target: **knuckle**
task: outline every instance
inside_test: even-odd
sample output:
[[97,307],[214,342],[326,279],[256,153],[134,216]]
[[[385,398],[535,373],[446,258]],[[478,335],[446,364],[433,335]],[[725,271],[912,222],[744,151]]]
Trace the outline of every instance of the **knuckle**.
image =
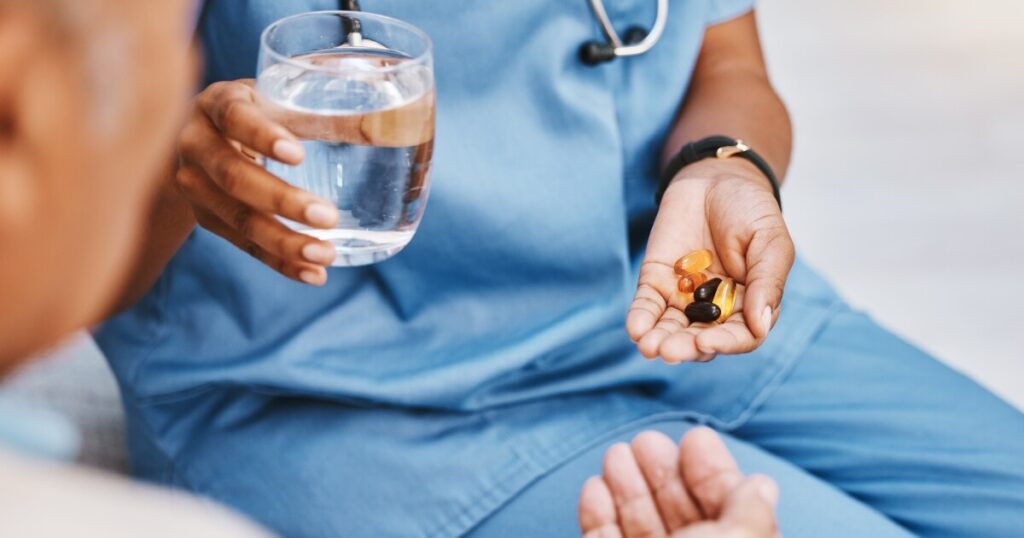
[[196,179],[193,173],[185,167],[179,167],[175,174],[175,182],[179,189],[186,193],[191,193],[195,191],[196,183]]
[[245,107],[244,103],[236,99],[231,99],[225,103],[219,112],[219,122],[223,125],[233,125],[243,120],[245,111],[244,108]]
[[213,95],[217,94],[221,92],[232,83],[229,81],[216,81],[207,86],[206,90],[202,93]]
[[216,221],[211,217],[208,213],[195,211],[195,216],[197,223],[205,229],[213,231],[214,226]]
[[245,170],[245,162],[241,159],[235,156],[220,159],[217,168],[217,172],[220,179],[221,186],[225,192],[233,196],[237,196],[243,187]]
[[190,121],[182,128],[177,141],[177,147],[179,156],[183,157],[187,157],[196,153],[199,149],[199,143],[200,137],[197,126],[195,121]]
[[277,235],[274,241],[275,248],[278,255],[283,256],[290,255],[292,250],[297,250],[302,247],[292,247],[292,243],[291,239],[287,234],[282,233]]
[[249,241],[245,241],[239,246],[243,251],[251,257],[256,258],[254,259],[262,260],[263,256],[263,252],[261,248],[253,242]]
[[768,279],[767,285],[774,291],[781,295],[785,288],[785,280],[779,277],[772,277]]
[[271,196],[271,201],[272,207],[275,213],[281,215],[285,215],[287,212],[291,191],[287,189],[276,189]]
[[218,81],[209,85],[202,93],[205,98],[213,102],[215,102],[231,94],[233,90],[234,83],[231,81]]
[[243,236],[251,238],[253,224],[253,210],[247,206],[241,205],[236,209],[235,209],[231,217],[231,223],[234,228],[240,232]]
[[218,81],[209,85],[197,96],[196,101],[197,108],[202,109],[207,109],[215,103],[223,93],[228,82],[224,81]]

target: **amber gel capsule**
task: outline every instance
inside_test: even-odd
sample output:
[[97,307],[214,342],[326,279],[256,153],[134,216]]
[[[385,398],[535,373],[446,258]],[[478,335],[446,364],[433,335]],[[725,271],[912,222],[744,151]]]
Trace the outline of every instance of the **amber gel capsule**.
[[675,263],[674,270],[677,275],[682,276],[703,271],[707,269],[711,266],[713,259],[712,253],[706,249],[696,251],[692,252],[678,259]]
[[705,273],[701,272],[695,272],[679,278],[677,283],[678,291],[685,293],[692,293],[697,288],[707,281],[707,277]]
[[719,307],[721,314],[717,321],[720,323],[724,322],[733,312],[736,296],[736,285],[732,278],[724,278],[715,293],[712,303]]

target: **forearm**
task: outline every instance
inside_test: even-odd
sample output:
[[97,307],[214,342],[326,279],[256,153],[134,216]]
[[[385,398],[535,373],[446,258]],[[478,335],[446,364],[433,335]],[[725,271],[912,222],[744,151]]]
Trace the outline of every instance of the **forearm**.
[[110,313],[114,314],[135,304],[153,285],[167,264],[194,228],[196,224],[191,208],[175,186],[173,178],[169,176],[176,171],[176,165],[167,172],[168,176],[161,186],[153,201],[140,236],[140,246],[137,252],[136,261],[126,280],[123,291],[112,307]]
[[712,135],[725,135],[742,139],[767,161],[781,182],[789,163],[792,141],[791,123],[785,107],[769,82],[761,51],[754,17],[752,13],[708,29],[687,95],[665,145],[662,163],[667,162],[684,144]]

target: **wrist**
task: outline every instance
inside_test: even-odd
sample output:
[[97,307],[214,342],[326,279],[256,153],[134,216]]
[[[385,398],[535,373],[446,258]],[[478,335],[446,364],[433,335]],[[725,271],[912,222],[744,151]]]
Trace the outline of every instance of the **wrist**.
[[661,176],[660,186],[655,195],[656,202],[660,203],[663,194],[683,169],[710,159],[721,162],[739,159],[747,162],[757,169],[759,173],[754,175],[761,175],[770,186],[772,195],[781,209],[781,200],[778,180],[769,164],[747,144],[741,140],[722,135],[713,135],[686,144],[681,148],[669,159]]
[[728,182],[733,183],[739,181],[748,182],[772,195],[772,185],[768,177],[752,163],[743,159],[705,159],[685,166],[673,177],[668,186],[669,190],[674,185],[681,182],[691,183],[702,183],[709,187],[716,182]]

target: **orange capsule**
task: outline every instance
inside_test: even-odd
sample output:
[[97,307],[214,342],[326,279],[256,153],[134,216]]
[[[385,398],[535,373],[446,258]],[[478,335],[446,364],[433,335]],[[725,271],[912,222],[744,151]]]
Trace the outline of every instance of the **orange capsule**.
[[724,278],[717,288],[715,295],[712,301],[721,310],[721,314],[717,321],[722,324],[733,312],[736,296],[736,286],[734,280],[730,278]]
[[698,287],[707,281],[707,274],[698,271],[679,278],[677,284],[679,291],[685,293],[691,293]]
[[680,276],[685,276],[692,273],[696,273],[707,269],[711,266],[713,259],[712,253],[706,249],[696,251],[692,252],[680,258],[675,262],[674,269],[675,273]]

